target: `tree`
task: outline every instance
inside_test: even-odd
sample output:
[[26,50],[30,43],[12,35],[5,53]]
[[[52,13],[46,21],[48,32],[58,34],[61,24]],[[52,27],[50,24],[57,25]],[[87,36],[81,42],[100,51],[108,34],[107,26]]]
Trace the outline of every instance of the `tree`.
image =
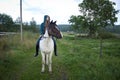
[[0,14],[0,24],[1,26],[0,31],[8,31],[12,29],[11,27],[12,27],[14,23],[12,17],[8,16],[10,15],[4,14]]
[[21,22],[20,17],[17,17],[15,21],[15,24],[19,24],[19,26]]
[[79,31],[80,29],[80,22],[79,24],[80,20],[78,17],[80,16],[77,17],[73,15],[71,16],[69,21],[72,22],[72,26],[73,26],[75,30]]
[[30,24],[32,27],[36,27],[36,22],[33,17],[31,22],[30,20]]
[[31,31],[36,32],[38,32],[36,27],[37,25],[36,26],[36,22],[33,17],[31,21],[30,20],[30,25]]
[[[69,20],[70,24],[71,22],[73,26],[74,27],[79,30],[80,28],[81,27],[89,30],[89,35],[90,37],[95,36],[95,33],[102,27],[107,27],[105,26],[110,25],[114,26],[114,24],[117,20],[117,17],[115,16],[119,11],[114,9],[114,7],[115,3],[108,0],[83,0],[83,2],[79,4],[79,9],[81,10],[79,10],[82,14],[83,15],[74,16],[72,15]],[[75,27],[76,26],[78,27]]]

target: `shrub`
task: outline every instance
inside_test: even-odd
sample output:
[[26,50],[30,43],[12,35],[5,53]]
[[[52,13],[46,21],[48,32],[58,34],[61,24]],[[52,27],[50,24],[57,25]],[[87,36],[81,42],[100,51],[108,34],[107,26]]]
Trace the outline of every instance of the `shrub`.
[[9,46],[8,47],[7,39],[5,37],[1,38],[0,36],[0,59],[4,59],[6,55],[5,51],[8,50]]
[[111,38],[116,38],[116,36],[109,32],[103,31],[102,33],[101,31],[98,35],[98,38],[106,39]]

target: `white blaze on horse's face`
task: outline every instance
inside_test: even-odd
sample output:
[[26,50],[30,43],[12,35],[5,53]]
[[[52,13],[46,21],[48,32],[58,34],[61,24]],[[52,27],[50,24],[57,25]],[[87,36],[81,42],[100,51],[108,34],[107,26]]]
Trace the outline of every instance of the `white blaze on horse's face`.
[[63,36],[62,32],[60,32],[61,36],[62,39],[63,37]]
[[60,38],[64,37],[63,36],[62,33],[56,24],[56,28],[60,33]]

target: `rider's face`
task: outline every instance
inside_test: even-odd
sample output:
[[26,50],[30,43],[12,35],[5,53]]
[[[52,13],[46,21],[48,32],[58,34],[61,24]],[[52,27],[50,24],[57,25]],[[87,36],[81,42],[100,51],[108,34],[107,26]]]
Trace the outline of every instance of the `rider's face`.
[[50,19],[49,15],[47,18],[47,21],[51,20]]

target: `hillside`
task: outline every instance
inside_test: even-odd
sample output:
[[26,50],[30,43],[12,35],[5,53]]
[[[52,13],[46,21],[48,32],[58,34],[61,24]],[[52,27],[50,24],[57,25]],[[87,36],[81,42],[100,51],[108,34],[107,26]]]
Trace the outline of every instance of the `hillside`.
[[[108,26],[105,28],[107,31],[120,34],[120,25],[115,25],[114,27],[112,26]],[[69,31],[73,31],[72,26],[68,24],[59,24],[58,26],[61,31],[64,32]],[[37,25],[37,28],[40,28],[40,25]]]

